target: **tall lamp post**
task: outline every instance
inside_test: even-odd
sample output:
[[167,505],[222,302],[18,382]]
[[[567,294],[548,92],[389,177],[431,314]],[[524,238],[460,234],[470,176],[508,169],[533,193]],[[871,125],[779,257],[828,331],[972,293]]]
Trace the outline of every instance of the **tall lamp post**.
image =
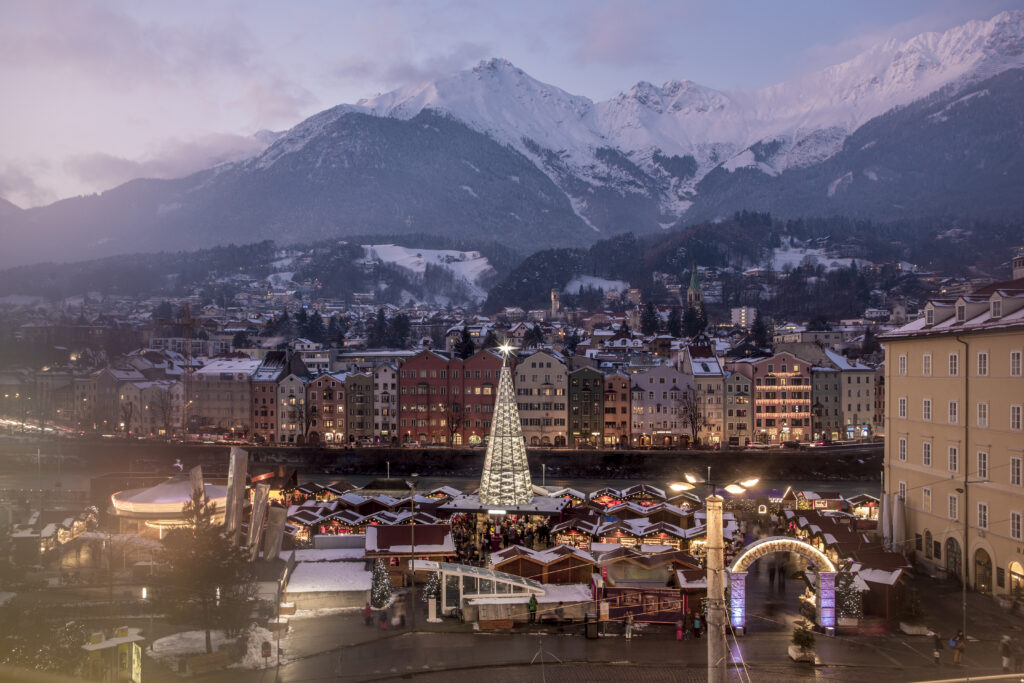
[[[708,650],[707,679],[709,683],[725,683],[727,651],[724,570],[723,497],[717,495],[710,481],[710,467],[707,480],[697,475],[685,474],[686,481],[669,484],[670,489],[679,492],[692,490],[697,483],[708,483],[709,493],[705,500],[707,540],[706,547],[707,597],[707,620],[708,629],[707,646]],[[728,484],[724,487],[727,492],[737,494],[757,484],[759,479],[754,478]]]
[[415,630],[415,624],[416,620],[415,615],[417,607],[416,602],[415,556],[415,504],[416,486],[418,478],[418,473],[413,473],[407,483],[410,489],[410,507],[411,511],[410,532],[410,539],[411,551],[410,560],[411,590],[411,599],[410,618],[411,630]]

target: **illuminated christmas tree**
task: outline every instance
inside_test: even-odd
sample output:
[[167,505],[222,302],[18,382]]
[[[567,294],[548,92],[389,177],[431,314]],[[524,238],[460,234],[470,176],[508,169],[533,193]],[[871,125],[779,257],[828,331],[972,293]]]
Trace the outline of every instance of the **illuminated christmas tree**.
[[387,606],[392,595],[393,589],[389,573],[384,563],[383,559],[377,559],[372,572],[371,597],[371,605],[375,608],[380,609]]
[[529,504],[533,498],[532,485],[527,458],[526,448],[512,380],[511,370],[508,366],[508,357],[514,348],[506,342],[497,348],[504,358],[493,417],[479,493],[479,500],[483,505],[499,507]]

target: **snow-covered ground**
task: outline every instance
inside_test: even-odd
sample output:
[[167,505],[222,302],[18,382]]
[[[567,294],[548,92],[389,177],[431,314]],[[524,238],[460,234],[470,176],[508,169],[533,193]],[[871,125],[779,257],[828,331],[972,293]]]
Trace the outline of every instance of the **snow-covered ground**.
[[363,562],[299,562],[289,580],[287,590],[288,594],[318,592],[364,591],[371,589],[372,573],[366,570]]
[[[205,654],[205,631],[199,630],[176,633],[154,641],[150,657],[175,670],[177,661],[182,657]],[[268,660],[273,664],[277,663],[276,636],[268,630],[254,624],[243,635],[248,638],[246,652],[242,659],[231,665],[235,668],[256,669],[264,667],[265,660],[262,655],[262,642],[271,643],[271,656]],[[229,641],[220,630],[211,632],[211,641],[214,653],[223,644]],[[288,660],[282,658],[282,663]]]
[[824,266],[826,270],[835,270],[841,268],[848,268],[854,260],[860,267],[871,265],[869,261],[861,259],[843,258],[834,258],[829,256],[826,250],[819,249],[784,246],[773,251],[768,265],[773,271],[781,272],[788,266],[794,269],[802,265],[806,259],[811,263]]
[[438,250],[403,247],[391,244],[363,245],[368,261],[377,260],[387,263],[391,263],[422,276],[428,263],[448,269],[459,279],[465,282],[472,296],[478,300],[486,299],[486,293],[479,284],[480,278],[494,271],[486,257],[475,251]]
[[567,283],[563,289],[566,294],[577,294],[585,287],[600,289],[606,292],[613,291],[623,291],[628,290],[630,286],[628,282],[617,280],[613,280],[590,276],[576,276]]

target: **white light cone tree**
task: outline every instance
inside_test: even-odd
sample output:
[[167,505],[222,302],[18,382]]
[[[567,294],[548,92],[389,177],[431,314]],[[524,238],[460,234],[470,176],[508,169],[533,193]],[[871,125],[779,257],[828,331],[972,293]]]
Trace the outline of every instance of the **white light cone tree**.
[[506,343],[497,348],[504,356],[498,390],[479,493],[479,500],[484,505],[499,507],[523,505],[530,503],[533,498],[532,484],[527,457],[526,448],[512,380],[511,369],[508,365],[508,357],[513,348]]

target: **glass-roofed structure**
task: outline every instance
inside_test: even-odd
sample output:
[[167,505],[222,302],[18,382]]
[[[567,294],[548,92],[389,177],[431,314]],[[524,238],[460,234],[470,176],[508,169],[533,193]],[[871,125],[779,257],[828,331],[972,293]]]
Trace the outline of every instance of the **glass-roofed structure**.
[[441,576],[441,605],[443,614],[452,614],[457,608],[461,608],[464,599],[532,594],[543,597],[546,593],[544,585],[534,580],[510,574],[468,565],[422,560],[414,560],[415,571],[432,571],[439,572]]

